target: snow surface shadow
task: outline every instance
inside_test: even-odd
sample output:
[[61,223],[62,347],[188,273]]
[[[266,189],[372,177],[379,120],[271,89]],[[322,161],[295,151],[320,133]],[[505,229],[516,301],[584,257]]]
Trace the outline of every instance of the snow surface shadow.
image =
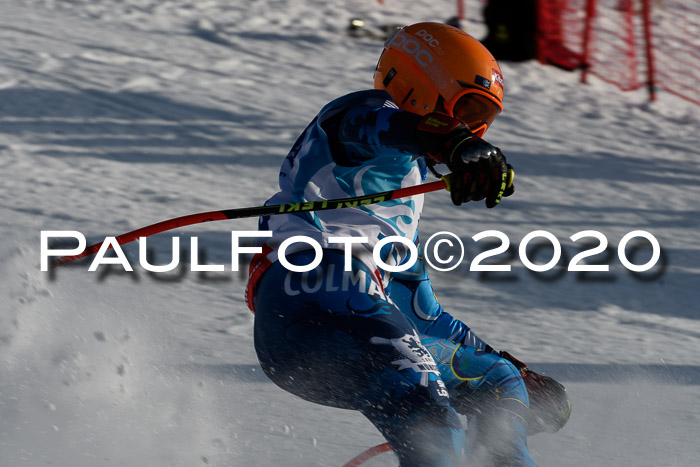
[[[565,210],[571,215],[558,219],[547,216],[547,225],[552,226],[577,227],[590,227],[593,221],[598,227],[619,226],[639,227],[639,219],[646,219],[649,223],[653,222],[654,228],[686,228],[694,224],[700,225],[700,210],[694,209],[689,204],[688,209],[681,211],[675,211],[667,209],[639,208],[624,206],[590,206],[580,205],[574,206],[560,202],[533,202],[514,198],[508,200],[510,210],[527,213],[527,216],[521,220],[515,219],[509,220],[509,225],[532,225],[532,218],[541,218],[556,210]],[[438,219],[443,220],[439,217],[432,216]]]
[[220,379],[234,379],[243,382],[252,383],[271,382],[258,364],[237,364],[190,364],[180,365],[183,369],[205,374]]
[[[255,123],[257,129],[262,125],[270,125],[248,113],[240,113],[176,101],[154,93],[125,91],[113,92],[92,89],[78,92],[56,90],[11,88],[0,90],[0,134],[23,135],[23,139],[34,146],[34,153],[54,157],[75,157],[98,158],[128,163],[240,164],[254,166],[278,165],[292,143],[283,139],[275,141],[252,139],[250,124]],[[279,133],[280,128],[269,128],[272,134]]]
[[121,152],[110,154],[105,154],[101,153],[95,154],[77,153],[66,151],[44,150],[46,151],[39,151],[39,154],[52,157],[59,157],[70,158],[74,157],[95,158],[126,163],[140,163],[159,164],[163,163],[178,164],[233,164],[246,165],[256,167],[268,167],[274,162],[281,162],[281,156],[256,154],[254,158],[242,155],[239,156],[233,155],[226,156],[214,154],[173,154],[165,152],[159,153],[149,152],[145,154],[141,152]]
[[[632,381],[652,381],[667,384],[691,386],[700,386],[700,365],[628,364],[549,363],[533,363],[529,365],[534,371],[551,376],[563,382],[576,382],[612,384],[625,383]],[[205,364],[183,365],[183,368],[221,378],[230,378],[245,382],[270,382],[258,364],[233,364]]]
[[533,363],[529,365],[533,370],[556,378],[562,381],[575,382],[583,382],[606,383],[614,384],[624,382],[639,380],[678,385],[695,386],[700,385],[700,366],[696,365],[634,364],[604,364],[568,363]]
[[[237,272],[231,271],[231,235],[231,230],[199,232],[194,236],[198,238],[198,264],[210,264],[225,265],[226,272],[195,272],[191,270],[191,236],[173,231],[155,235],[148,239],[146,258],[149,264],[158,265],[168,264],[173,259],[172,237],[178,237],[180,241],[179,256],[179,264],[173,271],[156,273],[146,271],[140,266],[139,247],[137,243],[133,242],[122,246],[122,250],[134,271],[127,274],[137,281],[146,277],[158,284],[174,283],[194,279],[200,282],[217,283],[227,283],[236,282],[244,285],[248,279],[248,268],[252,254],[241,254],[238,261],[239,268]],[[91,278],[97,283],[106,283],[111,279],[125,274],[122,267],[117,265],[101,265],[98,273]],[[47,278],[51,281],[57,281],[65,268],[88,269],[94,257],[86,257],[67,264],[58,269],[52,269]],[[76,248],[78,243],[73,239],[67,239],[63,241],[51,243],[51,248]],[[242,238],[239,244],[244,247],[252,247],[258,244],[252,239]],[[87,238],[87,245],[103,242],[104,237],[97,236]],[[114,250],[106,252],[106,257],[115,257]],[[124,232],[111,232],[113,236]]]
[[578,153],[568,154],[545,154],[512,152],[513,160],[527,162],[517,164],[517,170],[522,174],[542,176],[558,176],[573,180],[580,179],[591,181],[609,181],[615,183],[622,181],[643,184],[661,184],[671,186],[687,185],[696,186],[697,180],[700,176],[700,164],[696,161],[689,159],[684,161],[655,158],[650,155],[646,157],[642,154],[638,157],[621,156],[611,153],[583,154]]
[[[196,37],[215,44],[230,47],[236,47],[250,53],[249,47],[244,47],[247,41],[253,40],[256,41],[283,42],[292,42],[299,46],[304,46],[316,49],[321,47],[320,43],[324,42],[322,37],[317,34],[300,34],[298,33],[286,35],[267,31],[263,32],[239,31],[236,24],[216,23],[206,20],[201,19],[191,23],[189,27],[191,34]],[[237,43],[241,43],[240,47]]]
[[[142,120],[159,118],[165,121],[194,120],[207,120],[235,122],[244,121],[245,115],[219,109],[178,102],[153,93],[128,91],[112,92],[93,89],[88,89],[81,92],[72,92],[60,90],[42,89],[8,88],[0,90],[0,116],[4,127],[6,117],[31,118],[101,118],[120,118],[130,120]],[[31,130],[31,122],[29,125],[27,129]]]

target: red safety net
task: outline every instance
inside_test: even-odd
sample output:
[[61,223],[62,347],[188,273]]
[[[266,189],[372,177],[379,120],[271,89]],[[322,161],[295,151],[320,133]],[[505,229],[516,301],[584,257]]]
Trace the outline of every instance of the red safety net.
[[549,63],[570,70],[579,69],[583,63],[583,46],[586,5],[586,0],[537,0],[537,42],[538,60],[543,63]]
[[700,105],[700,0],[651,0],[651,17],[652,51],[655,66],[654,81],[656,86],[690,101]]
[[611,83],[626,91],[638,89],[643,81],[640,77],[644,70],[639,68],[644,51],[644,41],[641,10],[635,12],[633,0],[597,0],[595,12],[591,18],[588,54],[588,72],[607,82]]
[[692,102],[700,104],[700,1],[678,0],[538,0],[538,57],[541,62],[553,64],[571,70],[579,68],[583,69],[583,81],[589,73],[624,90],[633,90],[648,84],[650,91],[655,88],[666,90]]

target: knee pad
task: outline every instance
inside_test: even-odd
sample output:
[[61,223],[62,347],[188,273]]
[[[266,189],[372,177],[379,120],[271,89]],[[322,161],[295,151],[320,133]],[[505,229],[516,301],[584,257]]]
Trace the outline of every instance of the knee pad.
[[469,347],[443,339],[433,338],[423,338],[422,343],[432,355],[436,363],[448,390],[451,391],[458,386],[474,391],[481,392],[502,386],[506,391],[510,387],[520,387],[521,391],[526,393],[520,373],[513,364],[495,354],[480,349]]
[[486,402],[492,404],[497,402],[505,406],[512,406],[515,412],[525,417],[529,403],[527,390],[523,382],[521,374],[513,364],[497,355],[442,339],[429,338],[423,340],[425,347],[430,351],[438,365],[439,370],[450,394],[452,404],[458,412],[468,415],[473,409]]

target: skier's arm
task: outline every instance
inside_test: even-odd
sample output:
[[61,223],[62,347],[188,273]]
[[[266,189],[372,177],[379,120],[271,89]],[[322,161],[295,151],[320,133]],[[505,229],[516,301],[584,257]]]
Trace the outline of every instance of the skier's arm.
[[514,191],[513,184],[514,171],[500,150],[472,133],[462,121],[443,114],[433,113],[423,116],[400,110],[389,99],[379,103],[376,95],[372,101],[352,106],[332,116],[322,123],[337,164],[345,166],[356,166],[378,157],[426,156],[438,163],[445,163],[453,174],[449,190],[454,204],[459,205],[465,202],[485,199],[487,207],[492,208],[499,204],[502,197],[511,195]]
[[436,298],[422,258],[418,259],[412,268],[406,271],[398,273],[392,273],[392,279],[389,290],[389,294],[391,298],[416,326],[419,332],[424,335],[447,339],[467,346],[481,349],[489,353],[497,353],[493,348],[471,330],[466,324],[452,316],[442,308]]
[[366,150],[371,147],[384,147],[393,149],[410,156],[421,156],[425,155],[417,136],[416,129],[422,117],[409,112],[400,110],[389,100],[382,107],[376,108],[365,106],[352,109],[346,114],[339,132],[339,138],[343,144],[359,151]]
[[339,165],[350,166],[359,165],[369,160],[379,157],[413,157],[426,155],[418,139],[416,129],[422,117],[412,113],[399,110],[392,101],[375,97],[366,101],[349,107],[324,119],[321,124],[328,137],[333,155]]

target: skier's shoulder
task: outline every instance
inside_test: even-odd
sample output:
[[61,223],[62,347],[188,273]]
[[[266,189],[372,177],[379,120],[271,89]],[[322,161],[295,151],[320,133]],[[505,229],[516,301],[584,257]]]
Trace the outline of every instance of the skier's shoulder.
[[335,99],[323,107],[319,115],[321,121],[340,112],[344,112],[352,108],[369,106],[378,108],[383,107],[387,107],[398,108],[392,99],[389,93],[383,90],[369,89],[367,90],[355,91]]

